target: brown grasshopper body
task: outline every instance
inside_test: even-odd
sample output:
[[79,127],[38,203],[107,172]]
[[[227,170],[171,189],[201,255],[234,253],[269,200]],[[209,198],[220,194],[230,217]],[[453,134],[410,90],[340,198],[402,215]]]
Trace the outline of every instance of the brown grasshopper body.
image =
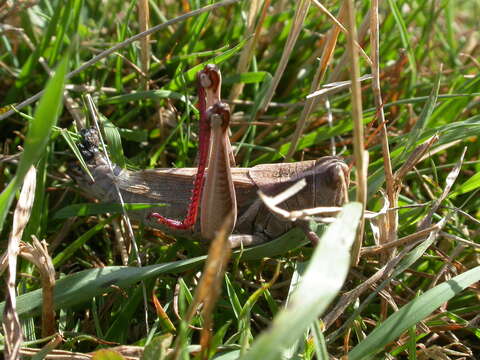
[[[75,176],[80,185],[87,191],[103,201],[133,203],[162,203],[169,206],[132,212],[131,216],[149,225],[171,233],[213,240],[220,229],[229,234],[232,247],[254,244],[277,238],[295,225],[274,215],[256,195],[259,190],[270,196],[278,194],[302,178],[306,179],[307,187],[284,202],[285,211],[326,206],[340,206],[347,200],[348,167],[337,157],[326,157],[318,160],[287,164],[270,164],[249,168],[234,168],[234,159],[228,135],[230,116],[229,106],[220,100],[221,72],[215,65],[209,64],[197,73],[198,108],[200,116],[199,123],[199,161],[197,169],[162,169],[133,172],[116,167],[112,170],[107,160],[98,150],[99,138],[94,130],[83,131],[83,140],[80,147],[93,175],[94,183],[81,175]],[[307,230],[307,234],[314,244],[319,239]],[[305,222],[296,223],[306,229]],[[197,216],[200,210],[200,221]]]
[[[348,177],[348,166],[337,157],[324,157],[318,160],[289,163],[259,165],[252,168],[231,168],[231,175],[235,189],[238,215],[233,233],[230,237],[231,247],[246,246],[256,244],[271,240],[285,233],[293,227],[299,225],[303,227],[304,223],[300,222],[293,223],[272,213],[257,196],[258,189],[270,196],[278,194],[302,178],[306,179],[307,186],[279,206],[289,211],[324,206],[341,206],[347,199]],[[105,157],[97,150],[94,136],[83,142],[82,151],[95,181],[93,183],[84,173],[77,173],[73,176],[83,190],[104,202],[119,203],[119,198],[113,183],[117,184],[125,203],[162,203],[168,206],[128,212],[132,218],[154,228],[158,228],[167,233],[199,239],[202,238],[198,220],[191,230],[172,229],[150,218],[149,214],[154,211],[170,218],[182,218],[190,200],[192,185],[197,169],[193,168],[174,169],[170,168],[135,171],[129,171],[115,166],[112,175]]]

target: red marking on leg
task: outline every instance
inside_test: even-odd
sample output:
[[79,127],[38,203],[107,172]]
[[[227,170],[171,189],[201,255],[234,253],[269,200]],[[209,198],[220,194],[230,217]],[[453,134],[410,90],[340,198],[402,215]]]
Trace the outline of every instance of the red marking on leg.
[[199,162],[192,192],[192,195],[185,220],[181,221],[167,218],[157,213],[152,213],[148,216],[156,219],[158,223],[162,224],[174,229],[184,230],[190,228],[196,223],[197,215],[203,187],[205,171],[208,160],[208,155],[210,144],[210,134],[211,130],[207,114],[206,103],[206,96],[205,89],[202,85],[201,78],[203,71],[200,71],[197,75],[198,91],[199,101],[198,106],[200,115],[199,130]]

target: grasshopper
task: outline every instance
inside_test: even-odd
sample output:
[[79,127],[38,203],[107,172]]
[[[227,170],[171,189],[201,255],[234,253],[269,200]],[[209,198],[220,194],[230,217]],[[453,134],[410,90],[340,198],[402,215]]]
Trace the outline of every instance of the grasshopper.
[[[123,169],[115,165],[112,173],[105,157],[98,149],[99,142],[98,135],[94,129],[81,130],[83,140],[79,147],[88,165],[94,180],[93,184],[84,174],[76,172],[73,176],[81,188],[104,202],[119,202],[115,182],[125,203],[163,203],[169,206],[129,212],[132,218],[170,234],[212,240],[227,216],[233,216],[229,240],[232,247],[255,245],[276,238],[296,226],[300,226],[314,243],[316,239],[304,220],[293,222],[283,219],[272,213],[256,194],[260,190],[267,195],[274,196],[303,178],[308,185],[294,196],[286,200],[281,206],[288,210],[296,210],[324,206],[340,206],[348,200],[349,168],[341,159],[331,156],[324,157],[317,160],[278,164],[264,164],[249,168],[233,168],[233,155],[228,137],[229,107],[220,100],[221,74],[214,65],[207,65],[197,76],[200,120],[199,133],[199,157],[198,168],[187,168],[173,169],[169,168],[134,171]],[[200,221],[196,220],[200,210]]]

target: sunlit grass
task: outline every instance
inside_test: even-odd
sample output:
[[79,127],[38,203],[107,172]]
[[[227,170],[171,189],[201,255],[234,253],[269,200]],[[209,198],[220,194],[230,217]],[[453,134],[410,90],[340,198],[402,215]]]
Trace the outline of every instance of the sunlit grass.
[[[194,296],[207,247],[189,239],[167,239],[152,229],[134,226],[143,266],[138,269],[118,207],[92,203],[92,194],[83,193],[66,173],[76,157],[71,149],[72,134],[91,124],[84,95],[90,92],[104,120],[105,136],[112,159],[130,169],[194,166],[198,143],[195,74],[205,63],[216,62],[223,73],[223,96],[235,110],[231,131],[237,164],[251,166],[263,163],[313,159],[336,152],[354,168],[352,106],[349,88],[307,101],[307,94],[329,83],[348,80],[347,38],[323,11],[306,1],[242,1],[171,24],[150,35],[150,43],[132,42],[70,77],[57,122],[57,114],[66,73],[140,32],[137,2],[78,0],[44,0],[37,4],[27,1],[0,6],[0,119],[2,145],[0,213],[5,240],[12,229],[11,204],[31,163],[37,166],[37,185],[33,212],[22,239],[30,243],[32,234],[48,242],[58,281],[56,293],[57,324],[66,341],[57,347],[69,351],[88,352],[107,346],[99,340],[113,341],[123,345],[178,347],[177,334],[165,324],[171,322],[182,336],[182,352],[193,354],[200,349],[199,332],[181,323]],[[429,348],[442,347],[459,339],[460,345],[451,347],[467,356],[478,351],[479,327],[470,322],[480,310],[475,293],[469,286],[478,280],[480,184],[479,142],[480,118],[478,103],[480,92],[478,33],[476,27],[480,7],[475,1],[380,1],[379,18],[379,76],[381,104],[375,102],[371,79],[360,82],[365,146],[369,153],[367,210],[378,211],[385,205],[379,189],[386,189],[378,105],[383,105],[393,174],[432,136],[440,136],[420,161],[402,175],[398,204],[398,224],[393,234],[397,239],[413,236],[446,185],[449,174],[467,146],[465,161],[448,197],[432,217],[432,224],[445,223],[442,229],[416,247],[409,242],[398,249],[397,258],[375,254],[362,257],[358,266],[350,271],[339,295],[313,324],[311,318],[294,319],[304,329],[293,344],[278,340],[289,331],[283,306],[293,295],[292,278],[299,278],[305,263],[318,256],[298,229],[270,243],[233,253],[214,314],[209,356],[222,351],[221,360],[261,354],[266,339],[277,339],[264,346],[283,346],[282,355],[325,358],[325,352],[338,358],[352,351],[352,359],[383,352],[405,357],[424,356]],[[19,256],[17,284],[18,298],[17,310],[23,322],[24,340],[31,343],[40,339],[41,286],[35,268]],[[188,1],[150,1],[150,27],[211,4],[202,0]],[[373,60],[369,36],[370,19],[367,15],[371,2],[355,2],[359,44]],[[385,227],[384,218],[366,222],[363,246],[375,246]],[[348,29],[347,18],[339,14],[344,2],[320,2]],[[43,91],[43,97],[6,118],[9,108]],[[359,56],[359,76],[373,73],[370,64]],[[147,289],[148,332],[145,322],[141,280]],[[202,315],[196,312],[190,324],[202,328]],[[142,57],[148,44],[151,57],[148,62]],[[165,312],[152,302],[153,294]],[[148,65],[148,85],[143,74]],[[158,337],[172,332],[172,339]],[[374,291],[382,286],[382,296]],[[48,70],[56,69],[53,79]]]

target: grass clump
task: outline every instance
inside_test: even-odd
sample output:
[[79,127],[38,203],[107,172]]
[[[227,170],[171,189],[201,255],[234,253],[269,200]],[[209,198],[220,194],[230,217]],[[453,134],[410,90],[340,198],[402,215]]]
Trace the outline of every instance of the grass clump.
[[[477,3],[454,1],[321,2],[317,1],[139,1],[48,0],[8,2],[0,6],[0,125],[2,133],[0,216],[3,220],[4,268],[19,253],[18,266],[10,266],[3,293],[3,343],[5,358],[97,352],[94,358],[214,358],[219,359],[276,358],[387,358],[434,359],[437,353],[448,359],[473,358],[479,353],[478,298],[479,265],[479,100]],[[269,243],[233,252],[230,261],[217,272],[211,270],[215,251],[200,242],[184,238],[173,239],[133,222],[133,237],[118,205],[91,204],[92,194],[85,194],[68,175],[80,129],[88,126],[92,102],[97,107],[111,159],[130,170],[194,166],[197,143],[196,72],[212,61],[220,67],[223,77],[222,96],[233,110],[231,139],[239,166],[248,167],[264,163],[316,159],[326,155],[340,155],[352,168],[351,198],[364,204],[350,203],[326,231],[319,246],[313,249],[298,228]],[[32,210],[9,209],[32,163],[37,173]],[[25,224],[19,232],[14,217],[22,215]],[[361,206],[377,215],[362,217]],[[151,28],[148,39],[138,33]],[[364,169],[354,166],[364,161]]]

